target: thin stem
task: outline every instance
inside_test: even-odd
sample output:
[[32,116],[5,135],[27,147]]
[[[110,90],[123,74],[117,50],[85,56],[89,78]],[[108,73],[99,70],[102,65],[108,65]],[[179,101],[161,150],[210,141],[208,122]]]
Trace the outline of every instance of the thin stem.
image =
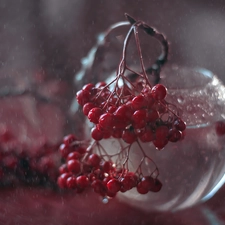
[[86,152],[82,160],[83,161],[85,161],[89,155],[93,152],[93,148],[96,144],[97,146],[97,143],[99,142],[95,141],[93,142],[87,147]]
[[[109,157],[107,158],[111,160],[111,156],[107,154],[106,150],[105,150],[99,142],[97,142],[98,149],[101,156],[104,157]],[[105,155],[104,155],[100,152],[103,151]],[[101,150],[100,151],[100,149],[101,149]]]
[[[155,63],[145,70],[146,72],[147,73],[148,73],[155,76],[155,81],[154,85],[158,83],[160,79],[160,74],[161,68],[167,61],[168,60],[169,44],[165,36],[159,32],[142,21],[138,21],[129,15],[130,14],[125,13],[125,15],[127,19],[130,23],[132,25],[137,24],[135,23],[139,22],[139,27],[145,31],[145,33],[146,33],[154,38],[159,41],[162,47],[162,52],[155,62]],[[132,74],[128,75],[130,76],[134,75]]]
[[135,25],[134,27],[134,34],[137,47],[138,52],[141,65],[141,68],[145,78],[148,83],[148,84],[150,87],[151,89],[152,87],[150,83],[149,80],[145,71],[145,67],[144,65],[143,58],[141,50],[140,42],[138,34],[138,29]]
[[157,171],[158,171],[158,168],[156,164],[151,158],[147,156],[142,147],[140,144],[140,142],[138,140],[136,141],[140,149],[141,150],[144,157],[144,158],[148,158],[154,165]]
[[126,55],[127,49],[128,44],[132,34],[133,33],[134,25],[132,26],[131,27],[128,32],[125,38],[123,48],[122,55],[122,59],[120,64],[123,62],[125,62]]
[[[128,147],[126,158],[122,165],[124,166],[122,167],[124,167],[126,163],[127,163],[129,159],[129,155],[132,144],[131,143]],[[127,164],[127,166],[128,166],[128,165]]]
[[143,75],[133,70],[129,67],[126,65],[126,69],[131,72],[138,75],[139,76],[143,78],[144,78]]
[[96,99],[101,95],[103,91],[107,88],[117,80],[117,76],[115,79],[102,88],[99,92],[98,94],[97,92],[95,99]]

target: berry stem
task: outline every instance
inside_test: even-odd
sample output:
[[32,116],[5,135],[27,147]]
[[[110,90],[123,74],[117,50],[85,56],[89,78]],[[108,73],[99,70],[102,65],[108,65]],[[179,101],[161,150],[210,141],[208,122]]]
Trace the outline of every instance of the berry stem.
[[157,166],[155,162],[148,156],[146,154],[141,145],[139,141],[137,139],[137,143],[141,151],[142,151],[143,157],[138,168],[139,168],[139,166],[141,171],[141,166],[144,161],[145,157],[146,158],[152,162],[154,164],[155,168],[154,170],[150,175],[154,174],[156,171],[157,173],[156,177],[160,176],[159,175],[159,171]]
[[151,89],[152,87],[150,83],[146,73],[144,64],[143,59],[142,53],[141,50],[140,41],[138,35],[138,29],[137,27],[133,25],[134,27],[134,34],[137,47],[140,61],[143,74],[144,74],[145,80],[146,81],[147,81],[149,86],[150,86]]
[[[161,54],[155,62],[155,63],[145,70],[146,73],[152,75],[154,75],[155,79],[154,81],[154,85],[158,83],[160,79],[160,74],[161,68],[167,61],[168,60],[169,44],[164,35],[160,33],[156,30],[148,25],[144,22],[142,21],[138,21],[140,23],[139,26],[141,28],[149,35],[153,37],[159,41],[162,47],[162,52]],[[125,15],[127,19],[130,23],[132,25],[138,22],[136,21],[138,20],[136,20],[128,14],[126,12]],[[138,75],[136,73],[128,75],[128,77],[133,77],[134,75]]]
[[[125,38],[124,43],[122,54],[122,58],[120,63],[119,65],[118,74],[119,76],[124,73],[125,69],[126,61],[126,54],[129,41],[133,32],[134,25],[133,27],[132,25],[128,32]],[[122,70],[121,72],[121,67],[123,67]]]
[[[124,169],[126,165],[127,168],[125,169],[129,170],[128,167],[128,165],[129,155],[132,144],[131,144],[127,146],[127,152],[126,157],[122,165],[123,165],[123,167]],[[123,169],[123,171],[124,171],[124,170]],[[123,174],[122,173],[122,175],[123,175]]]

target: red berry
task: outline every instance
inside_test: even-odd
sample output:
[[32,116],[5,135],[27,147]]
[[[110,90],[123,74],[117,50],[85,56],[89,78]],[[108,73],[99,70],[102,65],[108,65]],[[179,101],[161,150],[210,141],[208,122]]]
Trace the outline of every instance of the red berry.
[[154,184],[153,182],[149,190],[153,192],[159,192],[160,191],[162,187],[162,183],[157,179],[154,179]]
[[130,106],[132,105],[125,104],[127,105],[122,105],[118,107],[116,111],[115,110],[114,115],[119,116],[121,119],[126,121],[126,122],[130,121],[130,119],[134,111],[132,107]]
[[143,108],[147,108],[148,103],[146,99],[143,95],[139,95],[135,97],[134,97],[132,101],[132,105],[135,110],[141,109]]
[[128,106],[131,111],[131,114],[136,110],[134,109],[133,108],[132,98],[133,100],[132,96],[130,100],[126,102],[126,106]]
[[148,99],[148,106],[147,104],[148,109],[151,109],[153,106],[155,102],[155,100],[151,94],[150,97],[149,95],[147,101]]
[[170,129],[169,132],[169,141],[172,142],[176,142],[181,139],[182,135],[182,132],[176,129]]
[[101,169],[96,169],[96,171],[95,169],[93,173],[95,174],[95,175],[97,179],[102,180],[103,180],[105,176],[104,175],[103,171],[99,170]]
[[82,155],[86,153],[86,149],[82,147],[77,147],[76,146],[75,151],[81,154]]
[[107,112],[110,113],[114,113],[117,109],[118,108],[114,105],[110,105],[108,108]]
[[217,122],[216,122],[215,126],[216,132],[218,136],[223,136],[225,133],[225,122],[223,121],[219,121]]
[[83,189],[89,186],[89,180],[87,176],[81,175],[83,176],[78,176],[76,179],[76,183],[78,187]]
[[118,107],[114,114],[115,115],[121,116],[125,118],[128,118],[129,119],[135,110],[133,109],[131,104],[129,105],[127,101],[126,105],[122,105]]
[[85,104],[84,103],[83,110],[84,115],[86,115],[87,116],[91,109],[95,108],[97,106],[93,103],[89,102]]
[[66,164],[62,164],[59,168],[59,174],[67,173],[68,172],[67,165]]
[[64,144],[61,144],[59,148],[59,152],[60,152],[62,158],[66,158],[71,151],[71,148],[68,146]]
[[80,153],[76,151],[69,153],[67,157],[67,161],[74,159],[74,160],[78,160],[82,157]]
[[168,138],[169,134],[169,129],[168,127],[163,125],[164,126],[161,126],[156,129],[155,136],[157,140],[164,140]]
[[131,144],[135,142],[137,138],[136,133],[135,135],[134,131],[132,131],[128,129],[126,130],[124,130],[122,135],[122,139],[127,143]]
[[114,129],[112,135],[114,138],[122,138],[123,130],[121,129]]
[[96,83],[95,87],[98,88],[105,87],[107,84],[104,82],[99,82],[97,83]]
[[114,179],[109,180],[107,184],[107,189],[108,187],[109,192],[116,193],[120,190],[121,186],[121,184],[117,179],[113,178]]
[[81,170],[81,166],[79,161],[74,159],[72,159],[68,161],[67,164],[68,171],[73,172],[71,173],[78,174]]
[[146,126],[146,111],[145,109],[142,109],[135,111],[132,116],[132,123],[134,128],[138,129],[142,128]]
[[186,123],[182,120],[179,118],[175,120],[174,123],[174,127],[181,131],[184,131],[186,128]]
[[82,89],[83,90],[89,92],[91,92],[93,88],[94,89],[95,88],[94,84],[90,83],[85,85],[84,85]]
[[153,143],[158,150],[160,150],[164,148],[167,144],[168,143],[168,139],[157,139],[153,141]]
[[157,100],[162,100],[166,97],[167,91],[166,87],[165,86],[161,84],[158,84],[154,86],[151,91],[152,92],[152,96]]
[[144,130],[144,131],[140,133],[139,138],[142,142],[150,142],[154,140],[155,138],[155,136],[151,129],[148,129]]
[[104,130],[111,130],[113,128],[114,124],[114,115],[110,113],[105,113],[101,115],[99,119],[99,126]]
[[153,109],[148,111],[147,110],[146,118],[146,122],[154,122],[159,118],[159,114],[157,110]]
[[107,185],[107,183],[113,178],[110,176],[106,177],[105,177],[102,182],[106,185]]
[[149,89],[147,89],[149,90],[145,92],[144,90],[143,94],[144,96],[147,101],[147,103],[146,108],[151,109],[155,102],[155,100],[152,95]]
[[121,179],[121,187],[123,191],[126,191],[131,189],[137,185],[137,176],[133,173],[128,173],[128,174],[124,176],[125,177]]
[[129,124],[129,120],[128,120],[125,118],[119,115],[115,115],[114,118],[114,124],[113,128],[118,129],[123,129]]
[[105,173],[109,173],[112,167],[112,163],[108,161],[104,161],[100,163],[101,170]]
[[84,173],[88,173],[87,174],[92,172],[93,168],[93,167],[85,163],[86,164],[83,164],[82,172]]
[[97,179],[95,174],[94,173],[90,173],[89,175],[88,173],[88,178],[90,182],[92,182]]
[[71,189],[75,189],[77,186],[76,181],[76,177],[74,176],[70,176],[72,177],[68,177],[66,183],[67,183],[67,187]]
[[90,122],[92,122],[96,124],[98,124],[100,116],[102,115],[102,109],[97,107],[93,108],[89,111],[88,116],[88,120],[89,118]]
[[106,195],[111,198],[115,197],[117,193],[118,192],[112,192],[108,190],[107,191]]
[[137,191],[141,194],[147,194],[149,191],[152,184],[151,178],[150,180],[149,177],[143,177],[141,181],[138,183],[137,187]]
[[160,191],[162,187],[162,184],[157,178],[155,179],[149,176],[145,176],[147,177],[143,177],[141,181],[138,183],[137,188],[138,192],[141,194],[145,194],[149,192],[149,191],[156,192]]
[[69,173],[64,173],[62,174],[58,177],[57,182],[58,186],[63,189],[63,188],[67,188],[67,178],[71,176],[71,174]]
[[88,161],[87,161],[89,165],[93,166],[94,167],[98,167],[100,163],[101,159],[100,158],[97,154],[92,154],[88,157]]
[[92,138],[96,140],[97,141],[101,140],[102,138],[103,140],[104,134],[101,130],[100,131],[96,125],[93,129],[92,127],[91,134]]
[[107,139],[111,137],[112,133],[112,129],[110,130],[104,130],[103,133],[103,139]]
[[63,138],[63,143],[67,146],[68,146],[72,143],[77,140],[76,136],[74,134],[70,134],[66,136]]
[[107,190],[106,186],[105,185],[102,181],[98,180],[94,180],[91,185],[92,189],[93,187],[94,192],[95,192],[103,196],[106,194]]
[[138,182],[138,178],[136,174],[132,172],[129,172],[125,175],[130,177],[131,177],[131,178],[133,181],[133,186],[135,187],[136,186]]
[[90,94],[89,92],[84,90],[81,90],[77,92],[76,96],[78,103],[82,106],[88,102],[90,101]]

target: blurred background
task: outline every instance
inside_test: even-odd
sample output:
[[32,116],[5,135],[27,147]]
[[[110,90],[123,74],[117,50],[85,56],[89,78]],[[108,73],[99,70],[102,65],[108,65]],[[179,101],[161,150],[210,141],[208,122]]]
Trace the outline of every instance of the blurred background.
[[[94,44],[98,33],[105,30],[109,26],[114,23],[125,20],[124,13],[126,12],[136,18],[144,21],[166,35],[171,45],[169,62],[192,67],[202,67],[212,71],[225,83],[225,0],[116,0],[112,1],[92,0],[0,0],[0,88],[2,97],[9,90],[16,88],[19,90],[36,88],[44,97],[56,101],[60,107],[52,109],[40,106],[38,110],[39,116],[32,112],[32,123],[24,123],[23,128],[27,127],[23,135],[29,133],[31,142],[32,137],[41,137],[45,134],[56,143],[63,135],[62,127],[70,122],[63,115],[63,111],[67,110],[76,91],[75,86],[72,82],[74,76],[81,66],[80,62]],[[113,221],[119,224],[163,224],[185,224],[225,224],[225,207],[224,200],[225,188],[222,188],[214,198],[204,205],[171,215],[153,215],[150,220],[148,215],[125,206]],[[0,197],[4,203],[7,198],[7,204],[1,203],[0,207],[5,211],[0,214],[0,218],[4,224],[8,217],[17,214],[17,224],[29,224],[28,215],[38,224],[41,220],[35,220],[32,216],[38,217],[38,213],[42,213],[43,218],[48,216],[49,211],[44,211],[40,205],[45,204],[54,215],[50,209],[54,204],[63,208],[60,212],[65,213],[64,220],[71,224],[72,219],[61,200],[51,193],[48,202],[44,197],[46,193],[31,191],[26,194],[23,190],[15,191],[14,189],[1,192]],[[21,203],[21,199],[27,199],[26,204],[31,205],[30,212],[25,212],[22,206],[18,212],[18,207]],[[10,121],[6,110],[0,109],[1,121],[6,118]],[[21,121],[27,120],[28,111],[22,110],[20,117]],[[82,220],[87,214],[81,214],[75,218],[81,218],[77,224],[91,224]],[[109,208],[105,215],[110,216],[111,210],[116,210],[116,203]],[[33,207],[29,196],[42,196],[34,197],[37,204]],[[127,214],[130,209],[134,214],[127,220],[123,213]],[[83,210],[90,210],[87,205],[78,200]],[[37,125],[33,122],[41,116],[41,122],[37,131]],[[15,104],[11,102],[13,110],[19,111]],[[28,109],[32,102],[28,102],[24,107]],[[12,206],[16,201],[17,211]],[[92,217],[98,218],[100,211]],[[58,224],[55,218],[54,222],[47,224]],[[8,110],[10,106],[5,106]],[[69,202],[70,197],[66,197]],[[47,220],[43,220],[45,225]]]
[[85,56],[88,51],[95,42],[97,34],[105,29],[111,24],[116,22],[125,20],[124,13],[126,12],[134,17],[145,21],[166,35],[171,44],[170,61],[179,64],[194,66],[204,67],[212,71],[225,81],[224,71],[225,43],[224,39],[225,33],[224,25],[225,17],[225,2],[222,0],[172,0],[168,1],[162,0],[121,0],[109,1],[97,0],[93,1],[83,0],[46,0],[30,1],[20,0],[16,1],[10,0],[0,0],[0,14],[1,44],[0,49],[1,75],[6,74],[12,75],[15,74],[25,77],[30,75],[30,72],[43,70],[47,71],[48,75],[57,78],[67,79],[80,69],[80,59]]

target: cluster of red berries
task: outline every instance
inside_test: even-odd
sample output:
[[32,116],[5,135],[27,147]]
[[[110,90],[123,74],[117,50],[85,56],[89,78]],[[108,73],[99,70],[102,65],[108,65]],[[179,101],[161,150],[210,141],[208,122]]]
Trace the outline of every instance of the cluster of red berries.
[[39,149],[36,149],[36,155],[31,151],[26,150],[19,147],[20,146],[17,142],[17,145],[10,146],[8,145],[6,151],[4,146],[0,145],[0,187],[15,186],[16,184],[35,185],[48,185],[55,186],[56,181],[57,179],[58,173],[57,169],[60,164],[60,159],[58,156],[58,145],[52,146],[46,145]]
[[92,128],[91,134],[92,138],[98,141],[102,139],[106,139],[111,137],[116,138],[122,138],[127,143],[131,144],[138,140],[138,139],[143,142],[152,142],[158,149],[162,149],[169,141],[176,142],[182,138],[182,132],[185,130],[186,126],[182,119],[180,118],[168,108],[168,104],[165,100],[167,90],[164,85],[158,84],[151,88],[150,86],[146,86],[136,95],[134,94],[136,90],[131,91],[125,87],[121,87],[119,91],[117,88],[110,92],[110,85],[107,85],[103,82],[96,85],[90,84],[85,85],[82,90],[77,92],[77,101],[83,108],[83,113],[88,117],[89,121],[96,125]]
[[[126,14],[126,16],[131,25],[130,29],[125,37],[124,42],[121,60],[118,66],[116,74],[113,80],[108,83],[100,82],[95,85],[91,83],[85,85],[76,95],[77,102],[82,107],[83,113],[94,126],[91,131],[91,137],[95,140],[86,148],[81,146],[73,135],[67,136],[60,147],[60,152],[66,163],[60,167],[60,175],[58,179],[58,185],[62,188],[71,188],[80,192],[90,185],[94,191],[104,196],[113,197],[119,191],[124,192],[136,187],[139,194],[145,194],[150,191],[156,192],[160,190],[162,185],[158,179],[159,171],[154,161],[147,155],[142,147],[141,142],[152,142],[155,146],[159,150],[165,147],[168,142],[175,142],[182,139],[186,124],[179,116],[178,110],[175,105],[168,103],[165,99],[167,94],[167,90],[165,86],[161,84],[157,84],[160,79],[160,71],[162,66],[167,61],[168,51],[168,43],[164,36],[152,28],[142,21],[137,21]],[[155,38],[161,43],[163,51],[162,55],[157,59],[154,65],[146,70],[142,55],[138,29],[142,29],[147,34]],[[141,68],[141,72],[135,71],[128,65],[126,59],[128,44],[133,33],[136,45]],[[135,171],[129,171],[130,165],[129,153],[134,142],[136,143],[143,157]],[[119,145],[118,153],[111,155],[101,145],[101,140],[110,138],[118,140]],[[149,171],[147,175],[143,174],[143,168],[145,159],[152,164],[146,163]],[[149,74],[154,75],[156,85],[152,86],[149,79]],[[153,164],[154,168],[148,168]],[[112,160],[116,155],[117,159]]]
[[50,145],[45,142],[41,145],[35,147],[30,145],[22,144],[20,140],[18,140],[8,128],[7,126],[0,125],[0,187],[16,186],[16,184],[37,185],[50,184],[54,186],[58,175],[57,169],[60,164],[60,159],[58,155],[58,144]]
[[90,149],[83,147],[82,146],[81,142],[77,141],[76,137],[71,134],[64,138],[63,143],[60,147],[59,150],[64,161],[59,170],[58,184],[60,188],[74,189],[78,194],[90,186],[93,190],[93,191],[105,197],[113,197],[119,192],[125,192],[135,187],[140,194],[145,194],[149,192],[149,191],[156,192],[160,190],[162,186],[161,182],[156,178],[151,177],[153,176],[140,176],[136,173],[130,172],[127,170],[118,166],[110,160],[106,160],[105,157],[100,154],[94,153],[92,152],[92,148],[99,147],[99,143],[96,141],[93,143]]

